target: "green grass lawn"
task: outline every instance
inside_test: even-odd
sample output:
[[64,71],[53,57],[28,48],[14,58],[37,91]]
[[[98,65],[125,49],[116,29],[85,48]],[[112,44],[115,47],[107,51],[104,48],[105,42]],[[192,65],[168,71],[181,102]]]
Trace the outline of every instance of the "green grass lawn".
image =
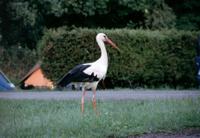
[[15,100],[0,100],[0,137],[38,137],[49,137],[56,138],[61,137],[65,138],[72,137],[77,138],[116,137],[125,137],[127,136],[153,132],[166,132],[177,131],[185,128],[200,127],[200,99],[187,99],[183,100],[150,100],[116,101],[98,101],[97,104],[100,114],[98,117],[92,110],[92,105],[91,101],[86,101],[84,115],[81,114],[80,107],[80,101],[61,101]]

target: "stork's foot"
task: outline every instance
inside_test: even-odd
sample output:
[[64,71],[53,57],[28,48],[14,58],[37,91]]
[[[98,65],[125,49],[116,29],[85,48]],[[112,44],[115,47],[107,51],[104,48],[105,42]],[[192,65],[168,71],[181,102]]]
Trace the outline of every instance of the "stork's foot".
[[84,113],[84,103],[82,103],[81,106],[81,112]]
[[100,112],[96,110],[95,113],[98,117],[100,114]]
[[85,98],[86,91],[84,90],[82,95],[81,104],[81,112],[84,113],[84,96]]
[[101,114],[97,111],[96,100],[97,99],[93,99],[92,104],[93,102],[93,110],[95,111],[96,115],[97,115]]
[[93,109],[96,111],[97,110],[96,105],[96,99],[93,99],[92,104],[93,102]]

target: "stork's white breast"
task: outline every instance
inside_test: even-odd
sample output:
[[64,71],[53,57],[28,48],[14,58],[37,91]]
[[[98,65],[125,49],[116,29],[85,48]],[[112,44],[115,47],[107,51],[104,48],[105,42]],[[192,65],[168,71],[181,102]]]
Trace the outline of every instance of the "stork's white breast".
[[97,77],[97,78],[101,79],[105,78],[107,71],[107,66],[102,64],[97,63],[99,62],[95,62],[93,63],[89,63],[89,65],[92,65],[90,67],[83,71],[85,73],[89,75],[91,75],[93,72],[95,77],[96,75]]

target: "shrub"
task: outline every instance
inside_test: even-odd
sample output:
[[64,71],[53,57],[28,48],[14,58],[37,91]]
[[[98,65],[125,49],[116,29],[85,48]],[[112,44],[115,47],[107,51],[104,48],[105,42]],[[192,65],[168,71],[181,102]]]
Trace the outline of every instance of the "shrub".
[[169,86],[174,88],[178,86],[186,88],[195,86],[195,66],[194,62],[195,52],[195,43],[198,32],[167,30],[160,31],[140,30],[116,29],[112,30],[96,29],[97,30],[89,29],[74,29],[70,31],[63,27],[56,30],[48,29],[39,44],[39,50],[43,60],[43,64],[42,66],[46,73],[47,77],[56,82],[59,79],[74,66],[80,63],[92,62],[100,56],[100,51],[96,45],[95,37],[98,32],[104,32],[119,46],[122,52],[120,54],[114,50],[108,47],[107,48],[109,55],[109,66],[107,75],[115,86],[124,87],[152,87]]
[[27,48],[24,48],[20,46],[13,46],[9,48],[6,49],[6,48],[0,46],[0,68],[10,79],[13,83],[18,84],[21,79],[25,76],[30,69],[31,69],[38,59],[38,58],[37,54],[35,50],[31,50]]

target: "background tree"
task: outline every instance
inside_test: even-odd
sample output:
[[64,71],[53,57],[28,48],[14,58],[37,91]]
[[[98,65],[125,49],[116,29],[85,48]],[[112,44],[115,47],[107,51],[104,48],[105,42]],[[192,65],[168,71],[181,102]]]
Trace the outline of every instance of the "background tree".
[[36,49],[36,45],[43,34],[43,30],[46,28],[56,28],[62,26],[74,26],[78,27],[99,28],[97,27],[106,28],[122,28],[127,27],[135,29],[138,28],[149,29],[153,29],[174,28],[186,30],[196,30],[200,29],[200,11],[199,13],[200,5],[200,0],[178,0],[175,2],[172,0],[100,0],[102,1],[96,0],[1,0],[0,5],[0,31],[2,38],[3,45],[12,46],[16,45],[20,45],[23,47],[28,47],[32,49]]
[[174,13],[173,12],[172,8],[169,7],[164,1],[165,0],[155,0],[153,1],[149,1],[148,8],[149,9],[145,9],[145,17],[146,17],[145,21],[145,25],[147,28],[154,29],[159,29],[166,28],[171,29],[169,28],[174,28],[175,24],[175,21],[176,17]]
[[200,30],[200,11],[199,13],[200,5],[200,1],[198,0],[176,0],[176,2],[173,1],[175,0],[165,0],[168,5],[172,8],[177,17],[176,24],[176,28],[182,30]]

